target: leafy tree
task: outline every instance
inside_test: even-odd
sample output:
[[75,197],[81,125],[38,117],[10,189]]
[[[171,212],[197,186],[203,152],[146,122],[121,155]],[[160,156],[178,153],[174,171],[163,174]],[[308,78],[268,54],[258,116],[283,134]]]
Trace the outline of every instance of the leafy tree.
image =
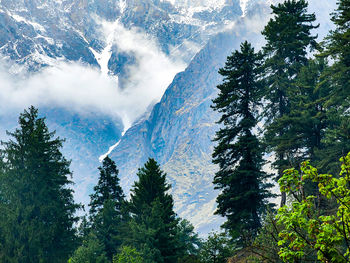
[[262,171],[263,161],[263,150],[258,138],[254,133],[257,123],[258,108],[261,95],[261,83],[259,79],[261,71],[260,63],[261,53],[255,53],[249,42],[243,42],[240,51],[236,51],[228,57],[224,68],[220,69],[219,73],[224,77],[224,82],[218,88],[220,92],[218,96],[213,102],[213,109],[223,114],[218,122],[224,126],[216,133],[215,141],[219,144],[214,148],[213,163],[218,164],[220,168],[215,175],[214,182],[216,189],[222,190],[217,199],[218,207],[216,214],[228,217],[223,227],[229,230],[234,239],[240,237],[241,242],[245,239],[249,240],[256,235],[257,231],[261,226],[260,216],[264,211],[266,204],[266,200],[270,195],[267,190],[269,185],[263,182],[267,177],[266,173]]
[[26,262],[30,263],[45,262],[67,262],[69,255],[76,247],[76,230],[73,226],[77,222],[76,211],[81,206],[73,202],[73,190],[68,187],[72,183],[67,177],[72,175],[69,169],[70,162],[66,160],[60,151],[63,141],[59,138],[55,138],[55,132],[49,132],[44,118],[38,118],[38,109],[31,107],[19,116],[19,127],[13,132],[7,132],[12,139],[1,144],[5,147],[1,150],[2,162],[0,191],[1,195],[0,202],[2,211],[0,220],[0,231],[2,235],[2,243],[0,247],[1,262]]
[[[350,261],[350,209],[349,205],[350,193],[350,152],[347,156],[340,159],[342,163],[339,178],[336,178],[329,174],[319,174],[316,168],[312,167],[307,161],[301,164],[301,174],[295,169],[286,170],[283,176],[279,181],[281,190],[289,194],[293,197],[291,204],[280,208],[276,217],[278,224],[283,227],[279,234],[280,240],[277,244],[281,247],[279,254],[284,262],[292,262],[298,260],[305,259],[310,252],[314,252],[316,258],[322,262],[335,262],[344,263]],[[309,180],[318,184],[318,190],[321,195],[328,199],[334,199],[337,204],[335,211],[321,211],[314,200],[317,200],[315,196],[305,194],[304,189],[304,185]]]
[[248,248],[256,258],[260,260],[256,262],[273,263],[279,263],[284,262],[280,258],[278,253],[279,251],[278,243],[279,239],[278,236],[279,232],[284,229],[277,225],[274,213],[269,212],[265,218],[263,226],[260,231],[252,246]]
[[146,163],[143,168],[139,169],[138,174],[139,180],[134,184],[131,195],[130,207],[133,219],[131,226],[133,237],[133,243],[137,250],[141,252],[145,262],[177,262],[179,244],[177,238],[177,225],[178,221],[175,216],[173,208],[173,201],[172,196],[167,193],[171,186],[166,183],[166,174],[162,171],[157,163],[154,159],[149,159]]
[[[266,125],[266,140],[271,149],[275,152],[276,158],[274,165],[278,171],[277,179],[281,177],[284,169],[295,163],[293,159],[300,154],[300,143],[294,143],[299,139],[294,137],[292,132],[288,132],[290,126],[285,118],[290,114],[291,108],[291,103],[290,99],[297,91],[295,88],[295,77],[300,71],[301,67],[307,64],[307,47],[316,47],[315,36],[311,36],[311,30],[318,27],[311,24],[316,20],[315,14],[307,14],[308,3],[304,0],[287,0],[275,6],[271,6],[274,16],[268,23],[262,33],[264,35],[267,42],[264,48],[265,58],[265,81],[266,79],[265,97],[267,104],[265,108]],[[283,193],[281,203],[284,204],[286,200]]]
[[91,234],[89,234],[89,236],[84,240],[82,245],[75,251],[73,256],[68,260],[68,263],[107,263],[109,262],[105,253],[103,244],[99,241],[95,235]]
[[223,233],[217,234],[219,233],[211,233],[203,244],[201,248],[200,254],[201,262],[206,263],[226,263],[228,259],[234,255],[234,247],[232,243],[228,237]]
[[119,254],[114,257],[113,262],[114,263],[142,263],[144,262],[141,256],[141,253],[140,253],[134,248],[127,246],[123,246]]
[[127,213],[125,210],[125,197],[122,189],[119,184],[118,171],[114,162],[107,156],[102,163],[102,167],[99,167],[100,175],[98,183],[94,188],[94,192],[91,196],[90,208],[90,216],[92,223],[92,231],[103,245],[108,259],[112,260],[113,256],[121,245],[124,237],[128,219]]

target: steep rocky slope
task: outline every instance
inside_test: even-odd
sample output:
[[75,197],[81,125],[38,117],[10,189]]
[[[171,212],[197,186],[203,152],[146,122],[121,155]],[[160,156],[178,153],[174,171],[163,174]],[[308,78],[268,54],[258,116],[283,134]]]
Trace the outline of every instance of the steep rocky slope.
[[[210,6],[206,1],[175,2],[152,0],[133,1],[117,0],[17,0],[0,0],[0,73],[8,70],[15,80],[23,79],[20,85],[28,85],[26,80],[36,75],[38,81],[48,73],[54,76],[58,73],[53,70],[47,72],[47,68],[59,68],[62,63],[75,63],[83,66],[82,70],[100,70],[102,76],[117,75],[119,89],[133,89],[135,76],[141,79],[142,73],[138,76],[139,65],[148,59],[156,59],[159,54],[163,59],[180,61],[184,65],[189,63],[194,55],[202,48],[210,37],[235,20],[242,14],[238,0],[226,1],[216,5],[213,0]],[[35,103],[40,109],[41,115],[46,115],[50,127],[57,130],[58,135],[67,138],[64,150],[67,157],[71,159],[78,201],[86,202],[97,176],[98,157],[105,153],[109,147],[118,141],[124,129],[120,115],[87,107],[79,109],[80,104],[74,105],[54,103],[51,99],[49,103]],[[5,129],[12,130],[16,125],[16,120],[21,110],[10,103],[5,94],[1,93],[5,89],[0,82],[0,97],[4,111],[0,112],[0,137],[6,140]],[[57,77],[45,79],[45,85],[50,86],[50,81],[62,81]],[[147,50],[143,53],[137,49],[151,45],[151,51]],[[127,41],[140,42],[133,46]],[[30,86],[36,90],[36,82]],[[45,93],[39,96],[45,99]],[[163,90],[170,83],[165,83]],[[115,97],[116,103],[121,100]],[[55,94],[61,95],[56,89]],[[153,56],[147,56],[150,51]],[[44,90],[48,94],[49,88]],[[96,91],[101,87],[96,86]]]
[[254,42],[258,41],[258,35],[254,33],[249,34],[248,25],[243,19],[235,27],[214,37],[194,58],[185,71],[177,74],[159,103],[155,105],[148,118],[140,121],[127,131],[116,149],[112,152],[111,157],[117,162],[125,189],[129,189],[134,180],[137,169],[150,157],[155,158],[168,174],[171,183],[177,211],[181,216],[190,219],[202,233],[207,232],[213,228],[217,228],[222,220],[213,216],[217,193],[213,188],[212,181],[216,168],[211,162],[211,155],[213,147],[212,139],[218,127],[215,123],[219,116],[211,110],[212,99],[217,95],[216,85],[222,80],[217,72],[219,68],[223,66],[227,56],[236,48],[238,48],[242,40],[247,38]]

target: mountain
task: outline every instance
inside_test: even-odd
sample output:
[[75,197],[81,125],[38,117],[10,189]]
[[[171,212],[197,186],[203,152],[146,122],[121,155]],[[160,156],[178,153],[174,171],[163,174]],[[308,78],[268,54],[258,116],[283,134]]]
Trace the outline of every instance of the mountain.
[[[24,1],[0,0],[0,52],[6,57],[27,69],[32,71],[39,70],[42,66],[53,65],[59,60],[78,61],[102,68],[100,56],[104,49],[108,47],[109,58],[103,62],[108,63],[108,68],[112,74],[119,74],[126,62],[134,62],[129,58],[133,54],[126,54],[118,49],[118,36],[109,39],[103,26],[107,22],[119,23],[128,30],[135,27],[156,38],[163,52],[182,57],[187,63],[203,44],[225,24],[239,17],[242,13],[238,0],[229,1],[222,3],[216,8],[209,6],[202,7],[201,1],[196,1],[196,5],[191,1],[190,5],[183,2],[173,5],[169,2],[157,0],[135,0],[131,1],[119,0],[74,0],[36,0]],[[18,66],[12,70],[18,70]]]
[[[213,215],[217,193],[213,188],[212,181],[216,168],[211,162],[212,142],[217,126],[218,116],[210,109],[211,101],[216,95],[216,86],[221,80],[217,72],[224,64],[226,57],[245,39],[250,39],[258,48],[264,43],[259,36],[262,28],[268,18],[270,0],[65,0],[0,0],[0,139],[6,139],[5,130],[13,130],[19,113],[29,104],[34,104],[39,107],[41,114],[46,116],[51,129],[56,129],[58,135],[67,139],[64,145],[64,153],[72,162],[77,200],[86,204],[98,174],[99,157],[112,150],[110,155],[118,164],[124,188],[127,192],[132,185],[138,168],[150,157],[155,158],[167,172],[171,183],[178,214],[192,221],[201,233],[206,233],[221,224],[221,219]],[[335,5],[335,0],[322,2],[311,0],[312,10],[322,11],[322,25],[329,23],[325,17]],[[329,24],[322,32],[328,31]]]
[[[127,124],[121,110],[116,111],[112,106],[113,98],[109,98],[108,110],[104,110],[103,100],[98,101],[99,105],[84,102],[83,87],[79,87],[79,92],[70,91],[78,86],[87,85],[90,80],[102,78],[108,81],[96,82],[96,86],[112,83],[108,89],[118,90],[107,94],[127,96],[129,91],[137,96],[134,86],[139,85],[148,98],[142,107],[133,114],[131,121],[151,103],[159,99],[162,93],[179,68],[174,66],[171,72],[165,71],[167,78],[161,81],[151,80],[165,77],[146,74],[159,68],[172,66],[174,60],[183,68],[190,63],[193,57],[206,43],[211,37],[238,19],[242,13],[239,0],[225,1],[183,1],[135,0],[131,1],[119,0],[17,0],[0,0],[0,139],[6,139],[5,130],[14,130],[19,112],[31,104],[38,106],[42,115],[47,117],[50,128],[57,130],[58,135],[65,138],[64,152],[72,162],[77,200],[84,203],[88,202],[88,196],[97,177],[98,158],[120,139]],[[98,95],[98,90],[105,87],[86,87],[87,92],[95,88],[94,95]],[[115,97],[115,104],[124,103],[122,98]],[[148,63],[158,59],[159,56],[163,60],[157,64]],[[33,101],[25,98],[35,95],[39,97]],[[89,78],[82,74],[96,74]],[[145,79],[150,79],[148,85],[144,85]],[[153,92],[155,82],[159,87]],[[63,92],[72,92],[68,97]],[[88,78],[83,82],[76,79]],[[67,79],[73,83],[67,84]],[[23,89],[22,93],[17,91]]]
[[262,39],[249,28],[249,18],[239,20],[233,29],[221,33],[212,38],[207,44],[194,58],[184,72],[177,74],[165,93],[160,102],[155,105],[148,118],[142,120],[136,123],[128,130],[110,156],[116,162],[122,176],[122,182],[125,189],[129,189],[133,183],[137,169],[151,157],[156,159],[167,173],[172,186],[172,193],[174,197],[176,210],[181,216],[190,219],[201,233],[207,233],[213,228],[217,229],[222,220],[217,217],[213,216],[216,206],[215,200],[218,193],[214,188],[212,181],[217,167],[211,163],[213,146],[212,140],[219,126],[214,123],[220,118],[210,107],[217,94],[216,87],[221,80],[217,70],[224,65],[226,58],[234,49],[238,48],[243,39],[248,39],[256,44]]
[[[128,130],[110,156],[115,160],[123,176],[123,185],[125,189],[129,189],[134,181],[137,170],[149,157],[155,158],[167,173],[172,186],[172,192],[174,196],[176,211],[183,217],[190,219],[201,233],[207,233],[212,229],[217,229],[222,222],[222,218],[213,215],[216,208],[215,200],[218,192],[214,190],[213,179],[217,167],[211,163],[211,156],[214,144],[212,140],[219,127],[215,122],[220,118],[211,108],[212,100],[217,94],[216,86],[220,83],[221,79],[217,70],[224,65],[227,56],[233,51],[239,47],[240,43],[247,39],[252,42],[255,46],[259,47],[264,43],[260,33],[269,16],[270,11],[269,6],[271,2],[256,0],[245,2],[244,17],[236,21],[233,27],[227,27],[226,30],[214,36],[207,44],[193,59],[185,71],[176,75],[172,83],[167,89],[160,102],[156,104],[148,116],[137,122]],[[320,32],[323,37],[329,29],[327,19],[321,19],[325,24],[321,26]],[[315,10],[315,3],[311,2],[311,10]]]

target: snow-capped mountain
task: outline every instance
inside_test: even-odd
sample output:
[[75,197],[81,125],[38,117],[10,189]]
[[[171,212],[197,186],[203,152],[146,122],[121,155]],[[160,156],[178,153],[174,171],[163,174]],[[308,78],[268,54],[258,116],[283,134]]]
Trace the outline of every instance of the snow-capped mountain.
[[[150,0],[135,0],[131,1],[119,0],[24,0],[18,1],[0,0],[0,110],[0,137],[6,140],[5,129],[12,130],[16,125],[16,118],[26,105],[34,104],[39,107],[41,114],[46,116],[50,127],[57,130],[59,136],[67,138],[64,150],[66,154],[72,161],[77,199],[85,204],[97,176],[98,158],[119,140],[125,127],[153,103],[158,100],[175,75],[189,64],[193,57],[215,33],[223,30],[242,15],[239,1],[215,2],[185,1],[172,3],[168,1]],[[130,105],[126,102],[131,97],[139,109],[130,115]],[[84,93],[84,89],[92,93],[91,97]],[[103,99],[97,98],[99,106],[93,100],[100,95]]]
[[[118,23],[127,29],[136,28],[145,32],[151,37],[155,38],[162,51],[171,56],[179,56],[188,63],[194,54],[205,44],[209,37],[217,32],[225,24],[236,19],[241,13],[239,1],[175,1],[173,4],[167,1],[151,0],[136,0],[132,1],[118,0],[96,0],[90,1],[80,0],[76,1],[70,0],[57,1],[53,0],[41,0],[21,1],[1,0],[0,5],[0,28],[1,32],[0,45],[0,52],[7,57],[30,70],[38,70],[42,66],[55,64],[56,60],[80,61],[91,65],[103,67],[107,66],[110,72],[114,74],[122,74],[124,64],[134,63],[131,53],[125,52],[118,47],[118,32],[116,27],[106,34],[106,22]],[[102,52],[107,47],[107,58],[101,58]]]
[[[117,162],[125,191],[131,186],[138,168],[150,157],[156,158],[167,172],[173,188],[177,212],[183,217],[190,219],[203,234],[220,225],[220,219],[211,215],[215,208],[216,193],[211,182],[216,168],[211,163],[212,139],[215,133],[217,116],[210,108],[211,100],[216,94],[216,86],[221,80],[216,70],[223,65],[227,55],[236,48],[246,37],[261,47],[262,43],[258,36],[270,12],[268,7],[272,0],[117,0],[0,0],[0,139],[6,139],[4,129],[13,130],[19,112],[27,105],[35,104],[47,118],[50,127],[57,130],[58,135],[67,138],[64,149],[65,153],[72,161],[77,200],[86,204],[97,177],[98,158],[107,152],[111,145],[116,146],[110,156]],[[320,5],[320,1],[312,0],[312,6]]]

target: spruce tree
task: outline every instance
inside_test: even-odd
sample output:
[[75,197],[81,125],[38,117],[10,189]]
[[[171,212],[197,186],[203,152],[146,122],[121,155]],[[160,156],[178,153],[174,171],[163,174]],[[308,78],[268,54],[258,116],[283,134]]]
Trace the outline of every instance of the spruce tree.
[[2,212],[0,226],[2,237],[2,242],[0,248],[1,262],[24,262],[28,263],[47,262],[59,263],[67,261],[76,244],[76,231],[73,225],[77,221],[76,212],[79,207],[73,200],[73,191],[69,187],[71,181],[67,178],[72,175],[69,169],[70,162],[66,160],[60,151],[63,141],[59,138],[55,138],[55,132],[49,132],[44,118],[39,118],[37,109],[31,107],[19,116],[19,128],[7,134],[13,138],[1,144],[5,147],[1,150],[3,157],[3,165],[0,188]]
[[350,103],[349,99],[350,93],[350,9],[350,0],[339,0],[337,9],[332,15],[332,20],[337,28],[332,30],[326,40],[326,49],[323,54],[330,57],[333,62],[329,70],[323,75],[331,81],[331,90],[325,105],[327,108],[327,116],[329,120],[329,124],[326,133],[326,137],[324,141],[326,146],[324,151],[320,152],[320,157],[322,160],[321,170],[336,174],[339,172],[338,161],[339,156],[345,156],[350,150],[350,130],[349,113]]
[[125,196],[119,182],[120,180],[118,177],[119,172],[114,161],[107,156],[102,162],[102,166],[97,168],[100,172],[99,179],[97,184],[94,188],[94,193],[89,196],[91,200],[89,205],[90,207],[90,215],[93,217],[103,209],[104,203],[108,200],[112,200],[115,204],[115,208],[120,211],[125,200]]
[[127,213],[125,210],[126,201],[125,200],[125,196],[119,182],[118,174],[119,172],[113,160],[112,160],[107,156],[102,163],[102,167],[99,167],[100,174],[98,182],[94,189],[94,193],[90,195],[91,199],[89,206],[90,206],[90,216],[92,228],[92,231],[103,245],[107,258],[111,260],[123,242],[124,234],[127,223]]
[[[266,125],[266,140],[271,149],[275,152],[276,158],[274,166],[278,171],[277,179],[281,177],[284,169],[288,168],[290,165],[299,164],[295,160],[301,152],[300,143],[295,143],[299,139],[294,137],[292,132],[288,132],[290,125],[286,125],[289,121],[284,121],[291,111],[291,96],[295,96],[297,90],[295,87],[295,79],[301,68],[307,64],[307,47],[313,48],[316,47],[315,36],[311,36],[311,30],[319,27],[312,24],[316,19],[315,15],[307,13],[308,3],[304,0],[288,0],[280,4],[271,6],[274,16],[268,23],[262,33],[267,42],[264,48],[265,58],[265,78],[266,82],[265,93],[265,98],[268,104],[265,108]],[[286,198],[285,194],[282,194],[281,205],[285,204]]]
[[250,43],[243,42],[240,51],[236,51],[228,57],[224,68],[220,69],[219,73],[224,77],[224,82],[218,86],[219,94],[213,102],[213,109],[223,114],[218,123],[224,125],[216,134],[215,140],[219,144],[214,148],[213,162],[219,165],[219,171],[215,174],[214,183],[216,189],[222,190],[217,199],[218,207],[216,213],[228,218],[223,227],[230,231],[233,238],[240,238],[240,242],[247,238],[253,238],[261,226],[261,215],[265,208],[266,198],[270,196],[267,190],[269,186],[263,182],[267,177],[266,173],[262,171],[263,159],[263,150],[258,138],[254,133],[257,123],[258,109],[262,88],[259,78],[261,71],[261,53],[255,53]]
[[177,238],[177,225],[178,221],[173,208],[173,200],[171,195],[167,193],[170,189],[170,185],[166,183],[166,175],[154,159],[149,159],[146,163],[143,168],[139,169],[138,174],[138,180],[134,185],[131,191],[130,209],[132,214],[132,219],[133,244],[143,255],[145,262],[177,262],[179,245]]
[[323,142],[325,130],[327,126],[327,122],[326,109],[324,105],[330,91],[329,81],[322,76],[324,72],[328,69],[327,61],[323,58],[318,57],[314,59],[310,59],[307,65],[301,68],[294,81],[295,91],[294,95],[289,97],[290,105],[290,109],[289,113],[278,119],[278,123],[287,128],[283,137],[286,150],[287,149],[293,147],[300,150],[298,156],[294,156],[294,159],[298,159],[300,161],[310,160],[315,162],[317,159],[317,153],[324,148]]

